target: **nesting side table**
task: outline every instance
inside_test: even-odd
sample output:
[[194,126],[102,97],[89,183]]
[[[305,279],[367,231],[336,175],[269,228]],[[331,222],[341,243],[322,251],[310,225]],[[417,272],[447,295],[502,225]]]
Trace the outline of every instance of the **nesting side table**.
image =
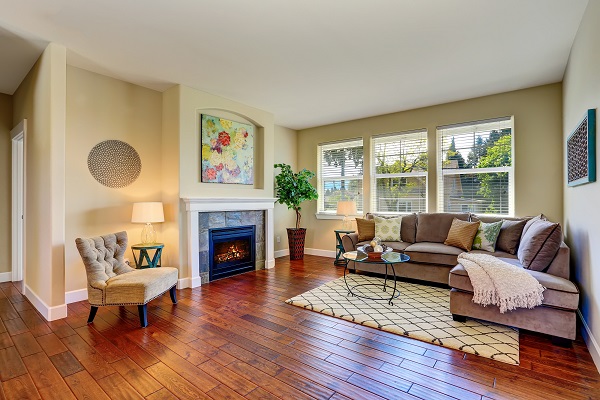
[[348,262],[345,258],[342,257],[345,251],[342,243],[342,239],[341,235],[344,234],[354,233],[354,230],[334,230],[336,237],[336,258],[333,265],[340,266],[346,266]]
[[[153,268],[160,267],[160,261],[164,244],[160,243],[154,243],[152,244],[136,244],[131,246],[132,252],[135,260],[136,268],[140,269],[147,268]],[[149,251],[151,251],[154,250],[154,253],[152,257],[150,257]],[[136,251],[140,253],[136,256]]]

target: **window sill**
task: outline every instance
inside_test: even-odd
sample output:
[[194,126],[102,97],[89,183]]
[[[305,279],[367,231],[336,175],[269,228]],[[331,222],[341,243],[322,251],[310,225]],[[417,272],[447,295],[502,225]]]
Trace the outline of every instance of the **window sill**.
[[[343,220],[345,216],[341,215],[338,215],[334,213],[333,213],[317,212],[319,213],[315,213],[316,218],[320,220]],[[362,216],[359,214],[355,215],[349,215],[348,217],[351,219],[358,217],[360,218]]]

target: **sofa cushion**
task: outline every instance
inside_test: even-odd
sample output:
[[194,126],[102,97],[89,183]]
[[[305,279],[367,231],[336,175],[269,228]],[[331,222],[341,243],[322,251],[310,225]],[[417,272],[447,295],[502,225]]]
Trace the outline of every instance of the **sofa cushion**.
[[482,250],[475,249],[474,251],[473,249],[468,253],[491,255],[500,258],[506,258],[513,259],[518,262],[518,260],[517,256],[500,250],[497,250],[493,252],[490,252]]
[[480,222],[476,235],[473,241],[472,249],[478,249],[483,250],[489,252],[494,252],[499,234],[503,223],[502,221],[497,221],[488,223]]
[[375,235],[375,222],[371,219],[366,219],[356,218],[357,227],[358,235],[358,241],[369,241],[373,239]]
[[521,238],[522,232],[528,220],[528,219],[521,220],[504,220],[502,224],[496,245],[496,249],[507,252],[511,254],[516,254],[519,244]]
[[[403,242],[415,243],[416,237],[416,232],[417,214],[413,213],[409,214],[402,214],[401,233],[401,238]],[[365,219],[373,219],[376,214],[370,213],[365,214]],[[396,216],[391,216],[379,215],[380,217],[387,218],[392,218]]]
[[375,225],[375,236],[380,238],[383,241],[402,241],[401,234],[400,230],[401,230],[402,217],[400,216],[392,218],[385,218],[376,216],[374,217]]
[[[400,252],[404,252],[405,249],[410,245],[412,245],[410,243],[394,241],[383,241],[382,244],[384,244],[388,247]],[[356,245],[356,249],[357,249],[362,246],[370,244],[370,241],[361,241],[363,242],[358,242]]]
[[[571,310],[577,310],[579,299],[579,292],[576,286],[571,282],[565,279],[541,272],[527,270],[546,289],[543,293],[544,298],[542,304],[548,306]],[[473,288],[467,272],[462,264],[459,264],[450,271],[449,278],[449,283],[450,287],[466,292],[473,293]],[[502,259],[502,260],[521,267],[523,266],[517,260],[513,259]]]
[[481,222],[472,222],[464,221],[454,218],[451,225],[448,235],[444,243],[446,245],[458,247],[467,251],[470,251],[475,237]]
[[457,256],[463,252],[463,250],[455,247],[445,245],[441,243],[425,242],[420,242],[418,243],[411,244],[403,251],[411,258],[410,262],[436,264],[454,266],[457,264]]
[[537,271],[543,271],[549,266],[559,249],[562,241],[562,232],[559,224],[540,219],[535,219],[529,226],[526,232],[524,231],[518,250],[518,257],[525,268]]
[[432,242],[443,243],[446,239],[454,218],[464,221],[469,221],[469,213],[419,213],[417,216],[416,242]]
[[540,214],[536,216],[531,218],[527,221],[522,233],[522,237],[524,235],[531,226],[534,223],[539,220],[547,221],[548,220],[544,214]]

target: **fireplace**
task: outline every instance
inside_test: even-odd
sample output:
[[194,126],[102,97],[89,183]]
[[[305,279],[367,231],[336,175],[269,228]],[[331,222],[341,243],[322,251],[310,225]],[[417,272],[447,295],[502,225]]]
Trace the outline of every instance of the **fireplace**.
[[255,224],[250,226],[244,226],[220,228],[213,228],[208,230],[209,242],[209,279],[210,281],[241,273],[255,270],[256,228]]

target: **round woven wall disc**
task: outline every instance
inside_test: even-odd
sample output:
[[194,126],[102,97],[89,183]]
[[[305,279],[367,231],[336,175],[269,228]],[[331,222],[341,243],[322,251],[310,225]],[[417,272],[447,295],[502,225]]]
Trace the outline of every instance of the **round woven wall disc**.
[[120,188],[128,186],[137,179],[141,171],[141,160],[136,150],[129,144],[119,140],[106,140],[93,147],[88,156],[88,168],[92,176],[101,184],[113,188]]

